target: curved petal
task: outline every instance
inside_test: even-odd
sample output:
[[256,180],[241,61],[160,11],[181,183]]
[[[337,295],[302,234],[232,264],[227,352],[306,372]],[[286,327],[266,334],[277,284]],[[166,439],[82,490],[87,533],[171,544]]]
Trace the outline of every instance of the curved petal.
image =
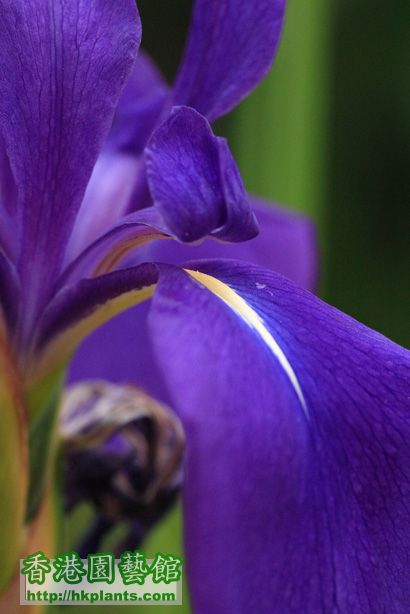
[[0,49],[0,129],[18,191],[17,205],[23,226],[21,270],[24,285],[33,289],[27,299],[33,309],[37,294],[50,288],[52,276],[62,260],[63,250],[100,148],[109,130],[117,102],[136,55],[141,33],[140,23],[133,0],[118,0],[114,2],[99,0],[63,2],[59,0],[18,0],[0,3],[0,19],[2,26]]
[[259,235],[252,240],[234,244],[211,240],[207,240],[198,245],[187,245],[174,241],[154,241],[133,255],[127,265],[131,262],[154,261],[180,265],[191,259],[220,258],[233,258],[268,268],[287,277],[299,285],[311,291],[316,291],[318,280],[318,245],[314,225],[308,218],[276,205],[254,198],[250,198],[255,212],[259,226]]
[[255,0],[248,2],[241,0],[196,0],[188,43],[175,86],[174,103],[193,107],[209,119],[213,121],[233,108],[260,82],[271,66],[279,41],[283,23],[285,0]]
[[[124,259],[124,267],[148,261],[159,261],[169,263],[182,263],[194,255],[203,257],[236,255],[250,261],[277,269],[309,287],[313,287],[316,280],[315,236],[312,225],[306,220],[295,215],[289,215],[277,207],[269,206],[253,199],[258,218],[263,222],[262,234],[249,242],[230,244],[214,240],[195,245],[189,245],[175,241],[168,241],[162,246],[164,238],[176,238],[157,205],[142,209],[121,218],[93,241],[80,252],[77,257],[69,261],[57,283],[58,289],[83,277],[95,276],[111,272]],[[127,259],[127,255],[138,247],[153,242],[152,246],[134,253]],[[224,236],[230,236],[234,241],[235,229],[230,233],[220,231]],[[70,243],[73,247],[71,254],[75,253],[74,243]],[[217,238],[219,231],[211,235]],[[224,228],[230,228],[228,222]],[[155,242],[156,238],[162,241]]]
[[217,261],[190,266],[206,274],[189,274],[173,268],[161,274],[150,317],[155,350],[175,408],[182,419],[187,437],[184,490],[187,561],[194,610],[199,614],[240,613],[358,612],[365,614],[380,612],[402,613],[409,609],[410,489],[410,353],[270,271],[241,263]]
[[[170,264],[181,264],[193,258],[225,258],[229,256],[272,269],[311,291],[316,290],[317,278],[317,244],[313,226],[310,221],[277,206],[252,198],[261,232],[255,239],[243,243],[229,244],[208,239],[199,245],[188,245],[173,241],[155,240],[133,253],[125,263],[126,267],[143,262],[162,262]],[[147,332],[146,320],[149,306],[144,303],[120,315],[97,330],[85,340],[71,364],[70,381],[100,378],[120,383],[131,382],[146,389],[155,397],[169,403],[169,399],[153,355],[150,338]],[[82,262],[78,262],[72,273],[74,277],[86,273],[85,255]],[[88,255],[95,267],[97,252]],[[134,348],[132,361],[129,355],[129,344]],[[101,351],[105,347],[110,347],[110,353]],[[103,247],[103,253],[107,253],[107,243]],[[112,236],[111,241],[117,241]]]
[[105,232],[89,245],[68,265],[59,278],[55,288],[59,290],[65,286],[84,278],[106,274],[114,270],[122,259],[131,251],[147,242],[157,239],[170,237],[171,233],[157,208],[149,207],[130,214],[121,218]]
[[236,165],[224,140],[220,138],[215,137],[207,120],[194,110],[186,107],[174,108],[170,116],[154,133],[145,151],[148,183],[154,204],[161,212],[167,224],[175,235],[182,241],[191,242],[212,234],[222,239],[233,241],[245,240],[257,235],[257,224],[253,214]]
[[[75,269],[77,274],[85,262],[92,262],[92,256],[102,254],[104,247],[110,248],[117,242],[122,256],[131,249],[144,231],[141,225],[150,225],[161,234],[173,236],[184,242],[193,242],[209,235],[221,240],[237,242],[252,238],[257,232],[257,223],[237,168],[225,141],[214,136],[208,122],[191,108],[176,109],[154,134],[146,151],[148,181],[154,205],[135,212],[121,218],[135,189],[140,169],[138,159],[132,156],[106,154],[100,158],[95,168],[66,253],[66,263],[70,272]],[[129,247],[124,250],[122,246],[125,242]]]
[[148,298],[152,295],[158,275],[158,270],[155,264],[144,264],[130,269],[126,269],[91,279],[85,279],[64,288],[55,296],[44,312],[39,322],[31,353],[26,357],[28,378],[32,381],[42,377],[66,362],[83,339],[95,329],[119,313]]

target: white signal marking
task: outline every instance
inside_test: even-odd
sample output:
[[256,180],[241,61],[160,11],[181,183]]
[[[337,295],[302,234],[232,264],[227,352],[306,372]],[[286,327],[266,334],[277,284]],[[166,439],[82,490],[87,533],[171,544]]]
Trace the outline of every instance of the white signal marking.
[[229,286],[216,278],[206,274],[196,271],[186,269],[184,270],[220,298],[227,305],[251,328],[258,334],[271,351],[286,374],[294,389],[302,406],[305,415],[309,418],[309,414],[307,406],[298,378],[284,352],[278,343],[267,328],[263,320],[255,310],[238,294]]

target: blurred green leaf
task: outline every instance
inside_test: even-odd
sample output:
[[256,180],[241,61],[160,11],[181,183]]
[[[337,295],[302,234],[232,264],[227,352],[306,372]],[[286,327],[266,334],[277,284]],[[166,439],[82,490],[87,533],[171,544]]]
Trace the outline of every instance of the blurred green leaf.
[[256,91],[231,115],[229,137],[246,184],[249,190],[283,203],[312,216],[318,224],[322,224],[326,181],[326,154],[328,122],[328,81],[330,68],[329,47],[330,3],[325,0],[289,0],[283,37],[276,60],[269,75]]

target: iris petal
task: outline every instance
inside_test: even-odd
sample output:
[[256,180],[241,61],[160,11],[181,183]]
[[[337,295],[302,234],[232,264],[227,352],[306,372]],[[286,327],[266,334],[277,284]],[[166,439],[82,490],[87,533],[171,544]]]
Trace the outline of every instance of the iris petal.
[[224,240],[237,241],[249,239],[257,235],[257,224],[253,214],[236,165],[224,140],[214,136],[207,120],[194,110],[186,107],[174,108],[170,116],[154,133],[146,149],[147,178],[153,201],[174,235],[184,242],[192,242],[203,238],[211,233]]
[[[155,350],[174,407],[183,421],[187,439],[184,494],[187,564],[195,612],[307,612],[405,612],[408,608],[410,525],[408,506],[410,490],[410,358],[408,352],[272,272],[241,263],[218,261],[189,266],[217,278],[228,292],[215,294],[204,276],[200,282],[173,268],[160,277],[150,317]],[[300,397],[282,361],[251,322],[232,303],[230,293],[239,296],[258,317],[291,366],[305,400],[307,412],[302,411]]]
[[0,305],[2,313],[2,323],[3,325],[7,323],[9,331],[13,329],[17,321],[20,306],[20,298],[21,290],[17,272],[15,267],[5,254],[0,249]]
[[318,243],[313,223],[307,218],[292,211],[254,197],[250,197],[259,227],[259,235],[252,240],[233,244],[214,240],[207,240],[198,245],[187,245],[173,241],[156,241],[142,248],[142,253],[135,253],[129,262],[154,261],[180,265],[191,259],[230,258],[246,261],[275,271],[287,277],[299,285],[311,291],[315,291],[318,283]]
[[285,0],[253,0],[247,3],[240,0],[196,0],[188,43],[175,86],[174,103],[191,106],[213,121],[233,108],[256,86],[269,70],[279,42],[283,23]]
[[[159,395],[179,413],[187,438],[184,494],[187,562],[194,608],[198,613],[216,612],[303,612],[402,612],[408,609],[410,526],[407,503],[410,493],[410,357],[407,351],[331,307],[274,272],[241,262],[216,260],[188,264],[193,275],[171,266],[159,265],[160,274],[149,317],[156,364],[148,352],[148,362],[160,368],[137,371],[140,386],[163,388]],[[94,342],[94,353],[85,351],[73,374],[79,376],[132,377],[132,369],[126,369],[114,353],[105,357]],[[115,351],[115,338],[125,323],[118,319],[102,340]],[[124,343],[124,360],[132,364],[130,344]],[[147,343],[142,329],[143,348]]]
[[113,126],[105,147],[112,151],[120,152],[137,156],[141,154],[151,135],[163,111],[167,101],[170,97],[170,90],[160,72],[152,60],[144,51],[140,50],[137,57],[134,67],[125,87],[116,110]]
[[[133,252],[124,263],[126,267],[144,262],[159,262],[181,265],[192,258],[231,257],[269,268],[288,277],[307,289],[315,290],[317,282],[317,245],[312,223],[303,217],[253,198],[252,203],[255,207],[261,233],[251,241],[233,244],[208,239],[199,245],[189,245],[170,240],[155,240]],[[150,339],[146,329],[147,304],[142,304],[120,315],[113,321],[109,322],[86,339],[77,353],[71,365],[71,378],[73,382],[83,378],[102,378],[120,383],[131,382],[144,387],[154,396],[168,403],[169,398],[158,370],[152,351]],[[94,268],[102,260],[97,243],[92,250],[77,262],[70,275],[71,279]],[[124,244],[123,229],[118,231],[121,237],[102,238],[100,246],[103,254],[112,253],[111,246]],[[136,226],[130,233],[145,235],[147,230]],[[131,361],[129,351],[130,344],[134,349]],[[110,347],[110,353],[102,351],[103,347]],[[152,228],[155,222],[151,219]]]
[[[154,355],[150,336],[147,327],[147,318],[150,307],[149,302],[143,302],[121,314],[93,332],[79,347],[70,364],[68,374],[68,383],[74,383],[88,379],[102,379],[121,384],[131,383],[144,389],[155,398],[165,403],[169,403],[169,395],[159,369]],[[111,348],[109,352],[105,351],[107,347]],[[129,347],[133,347],[132,356]]]
[[95,278],[81,280],[62,289],[51,302],[45,311],[39,323],[32,356],[28,357],[27,371],[29,380],[38,379],[67,361],[84,337],[117,314],[146,299],[152,295],[158,275],[158,271],[156,265],[146,264],[130,269],[122,270]]
[[132,195],[143,163],[136,157],[119,153],[104,152],[100,155],[94,168],[66,250],[65,259],[65,264],[70,263],[97,238],[126,214],[130,206]]
[[23,237],[20,270],[24,285],[31,289],[27,299],[33,312],[40,296],[44,296],[51,287],[55,271],[61,263],[64,248],[100,148],[109,130],[116,104],[133,63],[142,31],[133,0],[121,0],[111,3],[101,0],[63,2],[59,0],[18,0],[0,3],[0,19],[2,26],[0,49],[0,129],[18,192],[17,206],[19,210],[17,218],[23,221]]

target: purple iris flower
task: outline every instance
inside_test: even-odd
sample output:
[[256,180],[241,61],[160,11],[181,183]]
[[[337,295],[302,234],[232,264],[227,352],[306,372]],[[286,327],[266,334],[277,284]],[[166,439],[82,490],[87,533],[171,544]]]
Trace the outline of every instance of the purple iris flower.
[[[86,342],[73,364],[71,379],[94,377],[138,383],[176,410],[186,435],[184,499],[187,564],[194,609],[198,613],[405,612],[410,608],[410,548],[409,481],[410,475],[409,352],[322,302],[300,286],[312,287],[315,266],[310,224],[257,203],[262,234],[242,247],[226,245],[251,239],[258,233],[255,215],[226,142],[214,135],[209,123],[236,105],[267,73],[278,43],[283,17],[282,0],[196,0],[187,48],[173,89],[167,88],[146,56],[136,56],[141,30],[133,0],[0,0],[0,129],[1,141],[0,294],[5,333],[27,391],[65,365],[84,337],[113,316],[152,296],[149,306],[127,313]],[[219,257],[176,266],[186,253],[186,244],[210,238],[195,254]],[[164,247],[153,244],[136,257],[135,248],[161,237]]]
[[[244,10],[235,2],[219,3],[197,2],[186,53],[173,90],[165,85],[151,61],[143,53],[136,57],[142,29],[132,0],[122,0],[110,8],[106,2],[94,0],[85,6],[78,0],[65,4],[34,1],[28,2],[5,2],[0,5],[4,36],[0,67],[2,82],[0,121],[2,149],[1,284],[3,309],[16,352],[25,366],[35,364],[39,372],[38,353],[57,335],[92,308],[130,288],[144,286],[147,279],[133,277],[137,273],[110,274],[135,247],[156,238],[172,237],[185,244],[211,237],[221,242],[220,254],[226,254],[226,242],[240,242],[258,235],[258,223],[225,140],[214,136],[208,122],[231,109],[267,73],[278,44],[283,16],[283,2],[259,1],[254,7]],[[248,249],[252,259],[280,269],[304,285],[313,285],[315,276],[312,229],[308,221],[271,209],[258,202],[263,235]],[[68,313],[68,295],[82,313]],[[274,234],[281,235],[278,246],[273,243]]]

